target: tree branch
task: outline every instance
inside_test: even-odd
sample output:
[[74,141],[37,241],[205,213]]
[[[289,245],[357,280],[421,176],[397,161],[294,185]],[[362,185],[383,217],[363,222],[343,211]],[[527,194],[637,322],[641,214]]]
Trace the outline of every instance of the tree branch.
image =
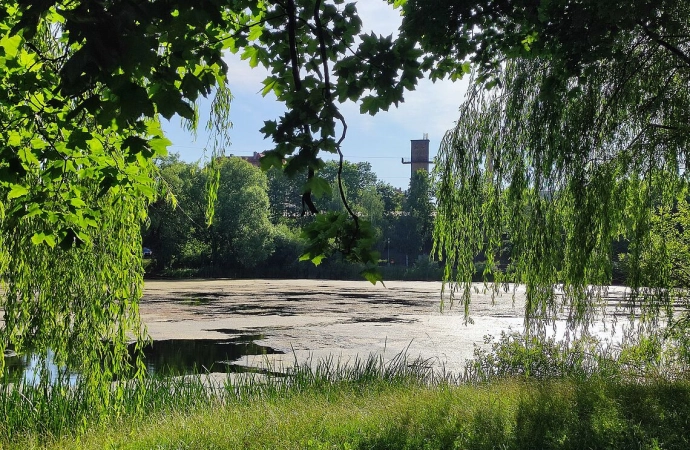
[[296,45],[296,13],[294,0],[288,0],[288,34],[290,51],[290,55],[293,80],[295,84],[295,91],[301,91],[301,81],[299,71],[299,64]]
[[660,45],[668,50],[682,60],[686,65],[690,66],[690,56],[677,47],[665,40],[657,33],[653,31],[649,28],[641,21],[639,23],[647,35],[649,37]]
[[[288,22],[288,36],[290,51],[290,57],[293,81],[295,86],[295,92],[301,91],[302,85],[299,70],[299,61],[297,52],[296,35],[296,9],[294,0],[288,0],[287,6]],[[302,195],[302,216],[306,214],[305,205],[311,214],[317,214],[318,210],[315,206],[311,198],[311,189],[307,189]],[[307,181],[313,179],[315,172],[311,166],[308,170],[308,174]],[[309,133],[309,127],[303,124],[302,131],[305,135]]]
[[323,93],[327,106],[332,109],[335,118],[339,120],[343,127],[343,131],[336,145],[339,156],[338,179],[338,188],[342,202],[348,213],[354,219],[356,230],[359,230],[359,218],[352,210],[346,198],[343,186],[342,175],[344,157],[341,148],[341,142],[345,139],[347,130],[347,125],[342,115],[332,101],[330,79],[327,54],[325,41],[323,33],[323,26],[320,17],[320,12],[321,0],[317,0],[315,4],[313,17],[316,25],[316,32],[319,43],[320,54],[323,68],[324,80],[324,91]]

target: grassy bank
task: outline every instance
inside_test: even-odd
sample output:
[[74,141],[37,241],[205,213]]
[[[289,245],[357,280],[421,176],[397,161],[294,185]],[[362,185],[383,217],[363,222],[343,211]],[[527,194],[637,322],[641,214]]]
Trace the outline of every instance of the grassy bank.
[[690,449],[690,384],[684,382],[640,384],[610,383],[602,380],[574,381],[532,381],[504,380],[487,384],[454,386],[440,385],[430,387],[417,384],[384,384],[374,382],[358,385],[339,383],[327,389],[310,389],[267,398],[257,397],[225,402],[215,401],[189,409],[175,408],[144,415],[126,417],[118,422],[90,429],[78,440],[71,438],[47,442],[35,438],[16,443],[21,449],[46,445],[55,448],[126,448],[139,449],[164,448],[207,449],[211,448],[362,449],[495,449],[572,449],[599,448]]
[[249,379],[220,385],[213,391],[204,386],[202,377],[150,379],[142,386],[129,388],[121,410],[99,418],[80,408],[79,389],[45,391],[26,386],[19,390],[5,390],[0,401],[6,419],[0,427],[2,447],[17,448],[230,449],[332,449],[573,449],[596,448],[690,449],[690,381],[661,379],[642,382],[618,376],[596,374],[540,378],[528,377],[491,377],[491,381],[479,383],[434,374],[422,361],[408,362],[402,355],[389,363],[375,357],[344,368],[328,360],[314,367],[300,366],[288,377]]

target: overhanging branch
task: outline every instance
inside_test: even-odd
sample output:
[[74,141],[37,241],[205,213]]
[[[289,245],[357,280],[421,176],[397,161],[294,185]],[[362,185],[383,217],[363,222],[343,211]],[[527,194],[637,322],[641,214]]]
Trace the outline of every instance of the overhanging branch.
[[662,38],[659,34],[650,29],[645,23],[639,22],[640,26],[644,29],[646,35],[663,47],[668,50],[676,56],[688,66],[690,66],[690,56],[681,50],[681,49]]

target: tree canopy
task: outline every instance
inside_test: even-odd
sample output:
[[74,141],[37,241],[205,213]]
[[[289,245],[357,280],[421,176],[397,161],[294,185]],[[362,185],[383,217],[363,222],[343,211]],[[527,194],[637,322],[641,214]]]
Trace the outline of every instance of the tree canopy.
[[[469,302],[468,268],[474,255],[482,251],[490,258],[497,258],[507,237],[512,243],[509,268],[494,272],[498,280],[526,283],[528,291],[527,318],[539,326],[555,318],[567,306],[571,326],[590,323],[602,292],[592,287],[611,283],[613,242],[622,238],[629,241],[627,284],[633,287],[633,304],[639,299],[644,317],[656,319],[662,310],[668,319],[674,318],[672,304],[680,298],[663,277],[644,277],[639,261],[650,245],[653,212],[671,209],[686,195],[690,88],[690,27],[687,1],[659,2],[652,6],[638,2],[548,2],[463,2],[446,15],[433,15],[444,23],[420,38],[438,62],[437,72],[447,74],[445,63],[465,59],[477,65],[474,83],[461,108],[457,127],[446,135],[440,149],[439,213],[436,228],[436,250],[447,261],[446,278],[464,283],[463,300]],[[429,4],[410,1],[406,7],[419,13],[406,18],[409,29],[429,27],[423,13]],[[561,282],[564,295],[556,295]]]
[[[0,347],[12,346],[18,351],[56,352],[58,362],[81,368],[102,406],[113,398],[107,381],[127,365],[126,345],[130,338],[143,340],[136,309],[142,286],[139,226],[146,221],[146,205],[157,196],[155,157],[165,154],[167,143],[158,119],[182,116],[193,129],[198,121],[194,101],[213,94],[212,145],[218,151],[227,144],[229,95],[223,51],[239,52],[250,66],[262,64],[270,70],[263,94],[273,92],[288,109],[278,120],[267,120],[262,131],[276,146],[263,159],[264,167],[281,167],[288,175],[306,170],[301,212],[318,212],[313,196],[329,192],[331,185],[317,174],[324,166],[319,152],[339,153],[348,125],[337,105],[344,100],[360,101],[361,112],[373,114],[398,103],[428,69],[430,76],[458,78],[474,69],[476,82],[462,108],[457,128],[445,137],[441,150],[436,250],[447,262],[447,279],[465,280],[472,253],[494,255],[506,236],[512,241],[511,266],[502,278],[528,284],[528,317],[550,319],[559,309],[552,287],[563,280],[574,325],[591,317],[592,294],[587,283],[605,283],[610,277],[610,241],[619,236],[629,237],[631,260],[644,253],[653,208],[670,207],[685,183],[690,63],[687,1],[675,0],[654,2],[585,0],[503,1],[458,1],[395,0],[405,16],[397,38],[363,34],[355,5],[338,0],[293,0],[275,1],[225,0],[132,2],[128,0],[10,0],[0,3],[0,271],[4,317]],[[376,237],[369,224],[359,218],[340,190],[345,211],[319,215],[309,227],[306,257],[316,262],[337,250],[351,260],[375,265],[378,256],[370,248]],[[218,163],[210,171],[207,185],[209,205],[216,202],[224,166]],[[633,269],[629,282],[638,287],[642,282]],[[651,312],[669,303],[648,303]]]
[[[362,108],[371,114],[401,100],[403,89],[412,87],[421,73],[416,58],[420,53],[411,42],[372,35],[359,35],[361,25],[354,4],[319,0],[275,2],[232,0],[131,2],[127,0],[48,0],[44,1],[10,0],[0,4],[0,194],[0,238],[3,323],[0,348],[46,355],[50,348],[59,363],[79,371],[96,392],[94,405],[107,407],[114,398],[107,384],[128,366],[126,346],[132,337],[141,344],[145,334],[139,327],[137,304],[142,288],[140,225],[146,221],[146,206],[157,196],[154,158],[165,154],[168,143],[160,129],[159,118],[182,117],[192,129],[198,125],[195,103],[201,96],[214,96],[210,126],[214,134],[212,145],[219,152],[227,143],[229,95],[223,51],[240,52],[249,65],[265,64],[271,71],[264,93],[273,92],[289,111],[276,121],[267,121],[263,131],[277,146],[263,161],[292,174],[304,169],[309,174],[303,188],[302,211],[317,212],[311,195],[328,190],[328,183],[314,174],[324,165],[318,155],[322,151],[337,152],[346,134],[346,121],[337,109],[336,100],[363,99]],[[368,244],[373,236],[369,226],[355,215],[342,196],[349,215],[332,213],[328,221],[316,221],[312,231],[319,237],[325,226],[332,234],[318,243],[313,258],[340,249],[357,261],[376,262]],[[207,185],[209,206],[215,204],[226,164],[211,168]],[[259,195],[244,200],[265,204]],[[217,211],[219,220],[227,216],[222,208]],[[247,257],[246,248],[236,254]],[[213,224],[212,206],[208,219]]]

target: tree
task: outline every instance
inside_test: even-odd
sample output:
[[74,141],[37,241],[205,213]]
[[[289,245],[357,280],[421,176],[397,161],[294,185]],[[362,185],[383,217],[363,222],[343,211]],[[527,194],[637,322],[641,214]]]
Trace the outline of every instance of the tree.
[[403,213],[398,222],[398,229],[394,243],[396,247],[401,249],[415,262],[418,256],[424,253],[429,254],[432,246],[432,234],[435,208],[432,197],[431,180],[429,174],[424,170],[418,170],[411,177],[408,191],[406,193],[403,208]]
[[[445,136],[440,151],[436,251],[446,262],[446,279],[462,283],[464,304],[468,303],[473,256],[483,251],[491,264],[507,233],[512,244],[510,265],[506,272],[495,272],[497,279],[527,284],[527,325],[539,330],[568,306],[570,326],[586,325],[592,321],[601,291],[589,287],[611,282],[611,245],[620,238],[629,239],[630,262],[639,267],[639,256],[646,252],[653,210],[671,208],[687,183],[688,109],[690,98],[690,55],[687,2],[671,1],[651,5],[641,2],[463,2],[451,10],[430,10],[428,4],[413,0],[406,4],[406,29],[420,38],[436,74],[457,73],[465,60],[478,65],[474,83],[463,105],[457,127]],[[645,277],[629,276],[633,300],[642,300],[643,317],[657,319],[661,310],[673,317],[671,292],[662,284],[641,288]],[[563,297],[553,289],[563,282]]]
[[384,203],[384,209],[386,213],[402,210],[402,207],[404,199],[404,195],[401,189],[396,188],[389,183],[379,181],[376,185],[376,189]]
[[272,167],[266,173],[268,181],[268,194],[270,206],[270,216],[272,223],[277,224],[286,222],[297,223],[302,216],[301,195],[303,191],[304,180],[302,178],[295,176],[290,177],[278,168]]
[[377,180],[376,175],[372,170],[370,163],[366,162],[353,163],[348,161],[343,161],[342,167],[337,161],[327,161],[319,172],[320,176],[331,186],[330,192],[325,193],[320,203],[324,205],[324,209],[331,211],[345,211],[345,207],[341,198],[338,183],[338,176],[339,170],[342,183],[342,188],[348,201],[352,206],[354,210],[357,210],[363,194],[367,189],[375,186]]
[[418,42],[426,52],[422,68],[430,70],[431,78],[447,76],[458,78],[472,69],[477,70],[479,82],[490,81],[497,82],[505,61],[516,58],[548,58],[554,66],[557,76],[565,79],[588,74],[588,68],[603,61],[626,58],[619,44],[625,41],[632,42],[641,37],[670,58],[687,65],[687,15],[689,7],[685,1],[673,0],[651,3],[641,0],[530,1],[526,0],[508,1],[479,0],[430,2],[425,0],[407,0],[402,2],[404,13],[402,31],[407,38]]
[[669,209],[664,207],[656,208],[650,219],[650,231],[645,237],[649,242],[643,247],[644,251],[638,255],[624,254],[620,255],[622,262],[626,263],[631,259],[630,266],[627,272],[630,276],[643,278],[639,283],[644,286],[666,286],[671,289],[678,290],[677,297],[685,301],[683,294],[690,286],[690,207],[687,197],[677,201],[673,208]]
[[[147,340],[137,312],[143,286],[141,227],[146,219],[147,204],[156,197],[154,158],[165,154],[168,143],[159,126],[159,115],[169,118],[177,114],[195,123],[193,100],[217,87],[214,113],[218,123],[223,121],[229,99],[224,83],[224,65],[221,58],[222,44],[215,32],[221,22],[201,8],[180,8],[165,2],[96,1],[92,2],[50,1],[9,1],[0,3],[0,225],[0,275],[3,324],[0,330],[0,350],[11,346],[18,354],[37,353],[44,371],[49,350],[55,357],[55,363],[79,374],[89,408],[101,412],[117,408],[125,385],[112,386],[113,380],[132,373],[133,364],[139,377],[146,373],[142,360],[131,360],[128,346],[132,338],[139,350]],[[44,372],[40,383],[50,383],[50,377]],[[0,369],[6,371],[2,355]]]
[[193,235],[195,227],[200,227],[197,222],[204,224],[204,216],[192,217],[189,213],[193,213],[191,201],[194,197],[191,191],[191,187],[194,178],[199,171],[198,166],[180,161],[178,154],[163,158],[156,161],[159,168],[158,177],[162,192],[166,193],[150,204],[148,208],[148,214],[149,220],[143,231],[143,244],[152,249],[156,266],[155,270],[162,270],[171,267],[177,263],[185,252],[189,239]]
[[[372,113],[402,100],[402,94],[421,74],[417,64],[402,64],[420,54],[411,42],[363,34],[359,48],[347,54],[361,28],[354,5],[340,6],[340,2],[304,1],[271,2],[234,0],[196,2],[193,8],[181,1],[131,2],[127,0],[51,1],[8,0],[0,4],[0,187],[3,200],[0,209],[0,274],[4,317],[0,347],[11,345],[19,352],[32,349],[45,356],[49,347],[72,368],[79,368],[92,391],[93,407],[105,408],[118,398],[108,387],[113,376],[129,370],[126,346],[132,335],[140,347],[145,338],[138,321],[137,303],[142,290],[140,225],[146,219],[146,205],[156,197],[156,169],[152,159],[165,154],[167,143],[157,120],[180,115],[194,128],[198,120],[193,103],[200,97],[215,93],[211,125],[216,149],[227,143],[227,117],[229,100],[223,51],[241,51],[250,65],[264,64],[271,68],[265,92],[273,91],[290,111],[277,122],[267,122],[264,132],[276,142],[275,153],[265,161],[293,173],[302,169],[309,173],[303,198],[310,211],[315,209],[310,194],[325,185],[314,174],[321,166],[319,151],[337,152],[345,133],[345,122],[333,99],[364,99],[363,109]],[[339,249],[356,261],[371,262],[374,256],[367,250],[370,228],[352,212],[331,222],[342,246],[333,247],[330,239],[314,244],[310,258]],[[220,176],[209,177],[209,205],[213,205]],[[261,196],[247,192],[245,200],[262,202]],[[336,123],[343,127],[339,138],[335,137]]]
[[[273,252],[273,227],[269,220],[269,215],[266,176],[257,168],[240,158],[230,157],[216,161],[216,172],[191,164],[175,161],[171,163],[165,160],[161,164],[160,178],[166,189],[171,190],[175,197],[174,204],[167,199],[160,199],[149,207],[151,225],[145,231],[144,242],[150,244],[154,251],[159,269],[175,267],[211,267],[219,273],[231,270],[251,268],[262,262]],[[218,173],[218,192],[213,205],[215,213],[211,225],[206,225],[207,199],[210,180]]]
[[272,232],[273,228],[269,220],[269,207],[266,176],[257,168],[240,158],[232,157],[220,161],[218,195],[215,208],[216,212],[210,229],[212,256],[212,264],[225,266],[251,268],[268,257],[273,251]]

